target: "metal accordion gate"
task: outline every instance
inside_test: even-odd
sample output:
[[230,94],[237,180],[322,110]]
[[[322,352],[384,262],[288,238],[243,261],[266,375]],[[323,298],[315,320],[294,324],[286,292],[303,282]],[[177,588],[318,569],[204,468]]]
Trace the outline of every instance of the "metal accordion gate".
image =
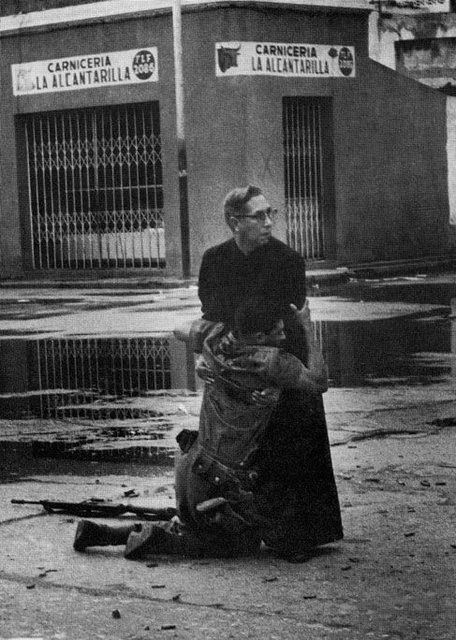
[[285,97],[283,101],[283,130],[285,199],[287,230],[287,243],[307,259],[312,260],[324,260],[323,191],[323,99],[312,97]]
[[32,262],[33,269],[150,268],[165,268],[165,237],[163,211],[163,181],[158,102],[146,103],[24,115]]

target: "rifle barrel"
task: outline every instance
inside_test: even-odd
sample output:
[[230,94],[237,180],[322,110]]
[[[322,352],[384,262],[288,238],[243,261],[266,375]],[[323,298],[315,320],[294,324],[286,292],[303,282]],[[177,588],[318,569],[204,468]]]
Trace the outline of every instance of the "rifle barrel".
[[85,501],[72,503],[63,501],[41,500],[33,501],[35,500],[11,499],[12,504],[33,504],[40,505],[49,513],[64,513],[74,515],[93,517],[113,517],[128,513],[134,514],[145,519],[154,520],[168,520],[177,514],[177,510],[171,507],[165,508],[153,508],[117,503],[109,503]]

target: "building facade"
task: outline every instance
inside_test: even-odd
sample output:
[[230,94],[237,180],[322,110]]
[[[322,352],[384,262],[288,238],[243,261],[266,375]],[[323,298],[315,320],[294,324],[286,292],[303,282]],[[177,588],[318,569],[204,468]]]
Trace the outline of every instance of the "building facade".
[[182,276],[182,254],[189,251],[191,274],[196,276],[204,249],[229,237],[222,215],[223,196],[234,186],[257,183],[282,213],[276,234],[304,255],[311,265],[343,265],[408,260],[445,255],[448,250],[448,208],[445,95],[373,61],[369,56],[369,12],[361,0],[343,3],[327,0],[276,2],[183,2],[182,27],[185,134],[188,182],[188,227],[180,214],[172,17],[170,3],[154,0],[131,3],[113,0],[0,17],[1,83],[0,215],[4,232],[0,237],[1,276],[142,273]]
[[415,2],[380,0],[370,18],[370,54],[373,59],[405,76],[441,92],[447,96],[447,138],[450,246],[452,250],[456,249],[456,2],[452,0],[423,0]]

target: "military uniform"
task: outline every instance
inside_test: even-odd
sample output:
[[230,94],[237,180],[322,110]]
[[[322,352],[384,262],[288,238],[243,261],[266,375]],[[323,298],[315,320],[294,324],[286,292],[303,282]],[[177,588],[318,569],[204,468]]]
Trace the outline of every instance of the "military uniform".
[[[214,557],[239,556],[258,552],[262,541],[284,556],[306,551],[309,547],[331,541],[321,528],[321,522],[327,522],[328,487],[321,481],[310,505],[302,502],[303,489],[297,480],[291,485],[286,476],[265,468],[264,461],[271,450],[267,434],[273,417],[280,405],[281,395],[291,390],[308,389],[309,372],[298,358],[277,347],[246,344],[227,332],[223,323],[214,324],[204,342],[202,352],[197,364],[197,372],[203,377],[211,376],[211,384],[205,384],[198,431],[183,430],[177,437],[180,449],[176,459],[176,499],[179,518],[170,523],[136,525],[121,532],[97,531],[91,523],[84,524],[76,537],[75,548],[80,551],[90,544],[99,544],[126,543],[125,557],[139,558],[158,553],[177,554],[194,557],[210,556]],[[321,510],[320,520],[315,516],[304,540],[300,529],[295,532],[289,524],[300,510],[309,508],[313,511]],[[253,400],[252,392],[268,389],[268,402],[262,405]],[[308,481],[305,491],[309,494],[314,468],[306,469]],[[314,453],[310,437],[308,454],[311,458]],[[303,394],[311,401],[312,394],[307,390]]]
[[[299,553],[309,547],[335,541],[343,537],[340,509],[332,465],[322,395],[311,395],[294,387],[282,390],[279,403],[271,415],[258,457],[263,494],[276,518],[274,533],[270,542],[287,553]],[[301,309],[306,297],[304,259],[295,251],[275,238],[245,255],[232,239],[209,249],[204,253],[199,276],[199,291],[204,319],[232,324],[234,312],[248,297],[263,295],[287,308],[292,304]],[[303,362],[307,363],[307,347],[304,333],[291,312],[284,317],[286,337],[285,349]]]
[[[248,345],[225,333],[224,324],[217,324],[205,340],[202,354],[197,364],[197,372],[203,375],[209,373],[215,381],[205,386],[201,409],[199,430],[193,442],[188,431],[181,434],[181,446],[184,451],[178,460],[176,472],[176,494],[178,510],[186,532],[192,532],[202,541],[205,552],[211,555],[238,555],[258,549],[262,540],[279,551],[287,552],[287,545],[283,545],[283,538],[289,539],[288,520],[290,511],[296,512],[298,499],[295,491],[284,481],[270,478],[262,469],[261,461],[266,445],[265,436],[270,420],[285,389],[305,389],[308,371],[299,359],[279,347]],[[203,501],[223,496],[228,501],[221,511],[201,513],[197,508]],[[252,400],[252,391],[268,388],[270,401],[268,405],[260,405]]]

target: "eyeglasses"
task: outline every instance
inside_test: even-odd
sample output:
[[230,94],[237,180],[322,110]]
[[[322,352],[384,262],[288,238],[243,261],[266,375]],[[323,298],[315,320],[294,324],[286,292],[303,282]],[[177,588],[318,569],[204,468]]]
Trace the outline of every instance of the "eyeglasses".
[[278,209],[268,209],[266,210],[260,211],[255,214],[249,214],[237,216],[234,216],[239,219],[244,218],[250,218],[262,223],[266,222],[266,216],[274,223],[278,215]]

